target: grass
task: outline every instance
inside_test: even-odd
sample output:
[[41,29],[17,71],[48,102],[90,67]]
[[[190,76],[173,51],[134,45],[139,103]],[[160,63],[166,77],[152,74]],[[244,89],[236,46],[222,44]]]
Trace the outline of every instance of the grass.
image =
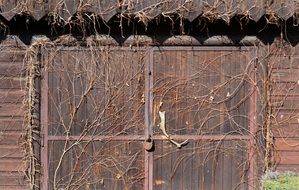
[[279,175],[273,178],[267,178],[263,180],[263,184],[264,190],[299,190],[299,176],[297,175],[279,174]]

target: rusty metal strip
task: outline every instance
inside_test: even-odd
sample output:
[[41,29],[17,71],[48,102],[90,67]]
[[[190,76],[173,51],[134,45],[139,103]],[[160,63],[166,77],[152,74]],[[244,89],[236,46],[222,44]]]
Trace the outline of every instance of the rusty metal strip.
[[[152,93],[153,85],[153,48],[151,48],[146,52],[148,52],[147,59],[148,59],[145,63],[145,115],[145,134],[146,138],[151,138],[153,137],[152,122],[152,117],[153,97],[153,91]],[[149,152],[145,150],[145,158],[144,162],[145,166],[145,180],[144,189],[147,190],[152,190],[153,188],[153,152]]]
[[126,141],[131,140],[141,141],[145,140],[145,139],[144,135],[128,135],[124,136],[102,135],[94,136],[88,135],[86,136],[48,136],[48,140],[51,141],[66,141],[64,140],[73,141],[94,141],[109,140],[122,141],[122,140]]
[[[41,89],[41,121],[42,141],[41,155],[42,173],[42,179],[41,181],[42,189],[47,190],[48,188],[48,179],[49,181],[48,170],[48,89],[49,91],[48,84],[48,65],[44,62],[43,65],[42,72]],[[44,57],[48,54],[44,55],[41,61],[45,61],[44,60]]]
[[[153,124],[154,126],[153,119],[153,103],[154,99],[153,92],[153,78],[154,72],[153,74],[154,68],[154,53],[153,48],[151,48],[150,52],[149,73],[148,73],[150,81],[149,82],[149,104],[150,102],[149,109],[149,118],[150,116],[149,131],[150,135],[153,136]],[[149,152],[149,175],[148,173],[149,181],[149,190],[153,190],[153,184],[154,178],[153,174],[154,158],[154,152]]]
[[[249,140],[250,138],[250,136],[248,135],[171,135],[171,138],[175,140],[196,140],[210,140],[214,141],[223,140]],[[155,140],[165,140],[168,138],[163,135],[156,135],[152,138]]]
[[[84,141],[93,141],[91,140],[98,141],[106,140],[119,141],[145,141],[147,138],[146,132],[145,135],[129,135],[123,136],[125,135],[119,136],[106,135],[92,136],[86,136],[82,137],[78,136],[71,136],[65,137],[67,136],[48,136],[48,141],[63,141],[67,139],[65,138],[69,138],[66,140],[73,141],[81,140]],[[187,140],[187,139],[196,141],[199,140],[210,140],[214,141],[221,140],[250,140],[252,136],[248,135],[171,135],[171,138],[175,140]],[[151,137],[154,140],[167,140],[167,136],[166,138],[165,135],[155,135]]]
[[[251,87],[251,91],[252,93],[250,97],[249,114],[250,121],[249,122],[250,138],[248,146],[249,153],[248,157],[249,161],[248,180],[249,190],[253,190],[257,188],[255,187],[256,169],[256,158],[255,154],[256,150],[256,142],[255,138],[257,130],[257,92],[256,87],[257,89],[256,82],[257,82],[256,69],[257,60],[254,60],[250,74],[251,79],[254,83]],[[252,50],[256,52],[256,49]]]
[[[148,76],[149,70],[149,54],[152,52],[148,51],[145,53],[147,54],[145,58],[146,58],[145,65],[145,89],[144,93],[145,103],[145,119],[144,117],[145,126],[144,133],[147,138],[149,137],[149,127],[150,123],[149,112],[149,103],[149,74]],[[145,150],[144,164],[144,173],[145,177],[144,184],[144,189],[147,190],[149,189],[149,177],[148,173],[149,167],[149,152]]]

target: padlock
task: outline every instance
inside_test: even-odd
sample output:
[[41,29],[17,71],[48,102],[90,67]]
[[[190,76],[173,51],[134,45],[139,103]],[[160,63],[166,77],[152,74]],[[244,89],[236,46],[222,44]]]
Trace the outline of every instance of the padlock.
[[154,140],[150,137],[146,139],[144,143],[144,149],[149,152],[155,151],[154,150],[155,146],[154,145]]

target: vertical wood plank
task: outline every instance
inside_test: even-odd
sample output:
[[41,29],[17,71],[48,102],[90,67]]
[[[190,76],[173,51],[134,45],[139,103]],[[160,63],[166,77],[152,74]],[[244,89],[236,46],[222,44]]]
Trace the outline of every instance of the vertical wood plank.
[[[235,189],[232,186],[232,153],[231,155],[230,151],[225,151],[223,154],[223,168],[222,172],[223,178],[223,183],[222,185],[224,190],[226,190]],[[225,141],[223,147],[224,145],[224,149],[230,149],[232,147],[233,149],[233,146],[231,142],[229,141]]]
[[165,185],[165,180],[167,184],[168,183],[162,175],[162,170],[167,168],[163,168],[162,166],[163,166],[162,162],[163,158],[160,156],[163,155],[163,141],[156,141],[155,143],[155,147],[154,156],[155,156],[153,169],[154,173],[153,185],[153,189],[157,190],[161,190],[164,185]]

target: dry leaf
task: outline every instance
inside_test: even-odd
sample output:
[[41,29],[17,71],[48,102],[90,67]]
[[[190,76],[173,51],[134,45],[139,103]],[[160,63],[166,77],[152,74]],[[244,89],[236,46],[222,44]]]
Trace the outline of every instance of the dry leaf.
[[165,184],[165,181],[161,179],[155,179],[154,183],[156,184],[154,185],[158,185]]

